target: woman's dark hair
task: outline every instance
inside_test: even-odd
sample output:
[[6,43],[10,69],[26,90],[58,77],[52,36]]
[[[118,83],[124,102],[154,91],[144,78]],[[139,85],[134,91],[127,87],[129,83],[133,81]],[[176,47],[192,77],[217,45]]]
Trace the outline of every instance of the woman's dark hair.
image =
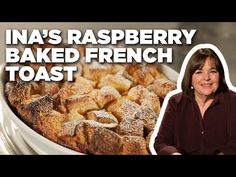
[[221,62],[219,58],[215,52],[211,49],[207,48],[203,48],[198,50],[193,54],[188,63],[185,72],[185,74],[182,81],[182,91],[188,96],[189,96],[191,88],[192,82],[192,76],[196,70],[203,67],[205,62],[207,58],[211,58],[215,63],[216,69],[219,73],[219,87],[217,91],[218,92],[223,92],[229,89],[225,81],[224,70]]

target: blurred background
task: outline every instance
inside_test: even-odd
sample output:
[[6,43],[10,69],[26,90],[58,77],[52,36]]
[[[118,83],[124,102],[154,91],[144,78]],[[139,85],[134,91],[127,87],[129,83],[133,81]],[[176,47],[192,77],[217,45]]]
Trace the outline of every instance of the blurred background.
[[[82,31],[88,29],[94,29],[94,31],[101,29],[167,29],[186,29],[188,30],[193,29],[197,29],[197,33],[195,35],[193,39],[193,43],[190,45],[182,44],[184,45],[172,45],[173,51],[173,63],[167,64],[178,72],[179,72],[183,61],[186,55],[190,49],[194,46],[198,44],[205,43],[210,43],[216,45],[220,50],[224,56],[228,65],[232,84],[236,86],[236,57],[235,53],[236,41],[236,22],[203,22],[199,23],[195,22],[171,22],[139,23],[127,23],[129,22],[121,23],[114,22],[104,23],[99,22],[97,23],[89,23],[85,22],[71,23],[61,23],[57,22],[43,23],[34,23],[24,22],[22,23],[19,22],[15,23],[0,23],[0,39],[2,39],[0,43],[0,55],[1,53],[0,63],[3,63],[5,60],[5,48],[8,46],[5,46],[5,29],[30,29],[28,30],[36,29],[59,29],[63,31],[70,29],[78,29]],[[153,47],[163,47],[158,45]],[[63,32],[62,36],[66,34]],[[137,45],[132,47],[138,47]]]

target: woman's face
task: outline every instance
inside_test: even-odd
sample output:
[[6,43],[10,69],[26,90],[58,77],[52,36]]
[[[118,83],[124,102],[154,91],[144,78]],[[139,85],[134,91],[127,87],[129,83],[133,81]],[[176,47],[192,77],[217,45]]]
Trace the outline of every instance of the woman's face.
[[199,96],[209,96],[215,94],[215,93],[219,86],[219,73],[216,69],[215,62],[209,58],[207,58],[205,62],[203,67],[196,70],[192,76],[192,85],[194,89],[194,93],[198,95]]

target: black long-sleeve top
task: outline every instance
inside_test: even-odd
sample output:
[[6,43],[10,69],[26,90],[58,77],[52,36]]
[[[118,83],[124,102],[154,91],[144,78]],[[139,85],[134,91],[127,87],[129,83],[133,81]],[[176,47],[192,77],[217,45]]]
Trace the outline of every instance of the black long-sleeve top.
[[157,135],[155,139],[154,147],[157,153],[157,154],[164,155],[171,154],[175,152],[179,152],[183,154],[208,154],[206,155],[216,154],[222,152],[225,154],[236,154],[236,93],[230,90],[223,93],[218,93],[215,97],[212,103],[205,112],[203,119],[202,117],[199,108],[192,92],[189,97],[185,96],[183,93],[179,93],[171,97],[166,108],[164,116],[162,120],[160,128]]

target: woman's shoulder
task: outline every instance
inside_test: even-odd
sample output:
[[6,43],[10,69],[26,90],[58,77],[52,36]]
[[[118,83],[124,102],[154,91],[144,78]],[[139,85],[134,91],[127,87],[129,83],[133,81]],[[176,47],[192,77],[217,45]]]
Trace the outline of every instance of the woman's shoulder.
[[183,92],[178,92],[180,93],[177,93],[173,95],[170,97],[170,101],[176,102],[179,103],[184,97],[184,96]]
[[236,102],[236,92],[232,90],[227,90],[226,92],[222,92],[219,97],[220,100],[230,103],[233,101],[234,102]]
[[225,94],[222,94],[230,98],[236,98],[236,92],[232,90],[229,90],[223,93]]
[[229,104],[230,107],[234,107],[233,108],[235,111],[236,101],[236,92],[232,90],[228,90],[225,95],[223,100],[225,101],[225,104]]
[[229,90],[228,92],[230,99],[231,99],[235,101],[236,101],[236,92],[232,90]]
[[231,96],[236,96],[236,91],[230,90],[228,91]]

